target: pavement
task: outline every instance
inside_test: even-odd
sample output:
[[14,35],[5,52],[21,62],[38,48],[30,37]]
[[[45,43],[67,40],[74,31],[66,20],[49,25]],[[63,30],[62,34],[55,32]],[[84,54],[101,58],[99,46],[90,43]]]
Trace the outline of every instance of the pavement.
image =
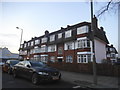
[[87,74],[79,73],[75,72],[61,71],[62,77],[63,80],[64,78],[64,81],[68,81],[69,82],[77,85],[78,86],[72,88],[81,88],[79,87],[88,88],[113,88],[120,89],[120,86],[118,84],[118,77],[106,76],[97,76],[97,84],[96,86],[93,82],[93,75],[89,74]]

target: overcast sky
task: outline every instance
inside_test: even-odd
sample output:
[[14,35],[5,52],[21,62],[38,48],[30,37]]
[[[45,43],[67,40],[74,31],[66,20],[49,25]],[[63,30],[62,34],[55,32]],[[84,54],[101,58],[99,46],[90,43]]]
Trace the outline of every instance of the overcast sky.
[[[91,18],[90,17],[90,2],[84,1],[86,2],[2,2],[0,3],[0,7],[2,7],[0,11],[0,19],[2,19],[2,21],[0,25],[2,25],[0,31],[0,47],[5,47],[9,48],[10,51],[14,53],[18,53],[19,43],[20,45],[20,40],[21,30],[15,28],[18,27],[19,27],[23,29],[23,41],[27,41],[31,39],[33,37],[38,36],[36,37],[43,35],[45,30],[49,30],[49,32],[57,31],[58,30],[62,27],[66,27],[68,25],[73,25],[81,22],[86,21],[90,22]],[[104,27],[107,37],[111,45],[112,43],[118,50],[118,14],[113,12],[109,12],[101,16],[98,20],[99,28],[100,26]],[[94,2],[94,14],[97,15],[97,11],[107,3],[105,2]]]

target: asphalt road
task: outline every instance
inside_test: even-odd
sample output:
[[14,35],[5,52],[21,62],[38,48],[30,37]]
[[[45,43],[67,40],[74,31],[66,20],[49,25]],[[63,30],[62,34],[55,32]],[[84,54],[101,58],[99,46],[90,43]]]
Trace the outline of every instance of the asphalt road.
[[31,81],[24,78],[19,78],[21,77],[17,78],[14,78],[13,76],[6,73],[2,73],[2,86],[3,90],[5,88],[72,88],[76,86],[77,85],[72,84],[68,82],[65,82],[63,78],[60,80],[62,81],[60,81],[56,83],[57,82],[47,83],[37,85],[33,85]]

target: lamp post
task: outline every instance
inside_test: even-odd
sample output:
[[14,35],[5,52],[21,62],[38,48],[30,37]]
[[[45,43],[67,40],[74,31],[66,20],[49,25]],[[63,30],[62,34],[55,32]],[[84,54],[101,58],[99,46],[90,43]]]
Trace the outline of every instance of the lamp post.
[[[22,28],[16,27],[16,28],[21,30],[21,35],[20,42],[20,46],[21,46],[22,42],[23,30]],[[19,60],[20,58],[20,50],[19,52]],[[20,47],[19,47],[19,48],[20,48]]]
[[95,31],[94,33],[95,28],[93,26],[93,0],[90,0],[91,8],[91,24],[92,38],[92,44],[93,50],[92,48],[93,54],[93,81],[96,86],[97,84],[97,76],[96,67],[96,63],[95,50],[94,37],[94,35]]

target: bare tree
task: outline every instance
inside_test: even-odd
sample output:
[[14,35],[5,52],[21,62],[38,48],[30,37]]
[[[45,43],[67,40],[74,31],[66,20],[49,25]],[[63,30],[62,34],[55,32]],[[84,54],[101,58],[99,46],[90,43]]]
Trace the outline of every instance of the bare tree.
[[107,2],[105,6],[103,6],[99,11],[98,9],[97,16],[98,17],[99,17],[105,13],[105,12],[109,12],[110,10],[114,10],[116,12],[118,10],[118,6],[120,6],[120,0],[109,0],[111,1]]

